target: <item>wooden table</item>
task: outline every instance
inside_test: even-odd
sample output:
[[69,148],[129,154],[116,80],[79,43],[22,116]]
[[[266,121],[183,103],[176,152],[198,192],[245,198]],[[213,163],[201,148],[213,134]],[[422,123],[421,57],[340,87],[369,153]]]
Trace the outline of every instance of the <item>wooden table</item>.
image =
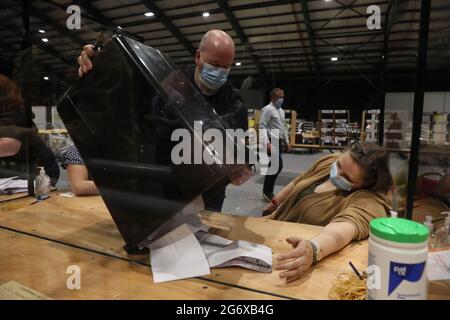
[[[43,238],[66,248],[75,247],[113,259],[119,259],[124,263],[131,261],[147,265],[149,264],[148,257],[129,257],[122,247],[124,243],[103,202],[100,197],[65,198],[56,195],[38,204],[29,205],[30,199],[18,199],[15,210],[0,210],[0,226],[13,231]],[[367,241],[353,243],[337,253],[328,257],[309,271],[298,280],[286,285],[281,282],[276,271],[269,274],[256,272],[240,268],[213,268],[210,276],[197,278],[196,280],[239,288],[245,291],[270,295],[275,298],[314,299],[326,299],[333,279],[342,272],[349,272],[348,261],[351,260],[360,271],[367,268]],[[234,240],[240,239],[264,244],[272,248],[275,257],[279,254],[288,251],[291,247],[284,241],[288,236],[296,236],[309,239],[321,231],[321,227],[268,220],[266,219],[205,212],[201,214],[202,220],[213,228],[215,234]],[[441,283],[431,283],[430,298],[450,299],[450,287]],[[151,273],[147,266],[146,270],[149,280]],[[163,286],[166,284],[158,284],[155,286]]]
[[15,200],[21,198],[27,197],[28,196],[28,192],[20,192],[22,193],[18,193],[7,195],[0,195],[0,203],[8,201]]
[[[65,245],[15,232],[0,229],[0,285],[13,280],[37,291],[53,299],[203,299],[262,299],[275,299],[271,295],[249,291],[230,286],[210,282],[195,278],[159,284],[154,284],[149,267],[110,257]],[[66,273],[68,267],[74,265],[79,266],[81,273],[81,290],[68,289],[67,280],[70,274]]]

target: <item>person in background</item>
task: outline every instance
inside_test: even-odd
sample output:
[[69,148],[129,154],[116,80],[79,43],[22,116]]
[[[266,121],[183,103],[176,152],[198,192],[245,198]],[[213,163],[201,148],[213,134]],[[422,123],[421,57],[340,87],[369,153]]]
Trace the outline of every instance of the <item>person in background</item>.
[[[232,66],[235,54],[235,46],[233,40],[228,34],[221,30],[209,30],[202,38],[195,55],[195,66],[187,68],[184,72],[187,78],[191,80],[200,91],[213,109],[225,122],[231,129],[242,129],[246,131],[248,126],[247,109],[240,95],[228,79],[228,75]],[[249,179],[252,174],[251,168],[245,168],[232,174],[224,180],[219,182],[203,194],[206,209],[213,211],[221,211],[225,196],[225,191],[226,187],[230,182],[235,185],[240,185]],[[80,77],[92,70],[93,66],[91,60],[97,53],[93,51],[94,45],[86,45],[78,58],[79,69],[78,72]],[[163,116],[165,104],[161,97],[159,102],[153,102],[152,111],[156,116]],[[163,157],[170,161],[170,150],[165,150]],[[170,140],[166,145],[170,148]]]
[[69,181],[72,192],[77,196],[91,196],[100,194],[98,189],[92,179],[90,179],[88,171],[82,158],[78,151],[74,145],[71,145],[68,149],[64,156],[63,161],[63,166],[67,171]]
[[289,282],[298,278],[319,261],[329,255],[342,249],[353,240],[360,240],[368,237],[370,220],[384,216],[392,209],[388,195],[392,191],[393,181],[388,165],[387,157],[383,148],[377,145],[363,142],[354,142],[345,152],[328,155],[319,160],[308,170],[296,178],[274,197],[273,201],[264,209],[269,219],[324,226],[321,232],[311,240],[305,240],[299,237],[291,237],[286,240],[293,248],[290,252],[278,256],[274,269],[282,271],[279,276]]
[[[282,151],[291,151],[291,147],[289,141],[288,131],[285,124],[285,114],[283,109],[281,108],[284,102],[284,91],[278,87],[271,90],[270,94],[271,102],[261,110],[259,127],[261,140],[261,144],[267,147],[267,153],[273,157],[278,157],[279,161],[279,165],[275,174],[271,175],[267,174],[264,179],[263,192],[263,198],[269,202],[274,198],[273,192],[276,179],[283,167],[282,156]],[[277,143],[273,142],[278,139]]]
[[[60,170],[55,155],[39,136],[36,125],[33,123],[31,128],[27,126],[23,100],[19,89],[15,83],[4,75],[0,74],[0,173],[0,177],[7,177],[18,176],[22,179],[27,179],[27,160],[31,162],[32,167],[36,167],[41,166],[45,168],[46,174],[50,177],[52,186],[55,186],[59,178]],[[27,155],[27,142],[29,145],[30,154]],[[35,175],[37,171],[31,174]]]

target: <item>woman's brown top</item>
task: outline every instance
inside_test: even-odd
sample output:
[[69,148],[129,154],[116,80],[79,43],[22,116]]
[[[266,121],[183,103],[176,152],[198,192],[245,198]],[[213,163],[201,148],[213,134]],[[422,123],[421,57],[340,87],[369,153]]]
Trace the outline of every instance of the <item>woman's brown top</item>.
[[336,190],[319,193],[313,193],[300,199],[299,198],[303,190],[329,176],[332,163],[336,161],[339,154],[334,154],[324,157],[319,160],[308,170],[293,180],[294,188],[287,198],[282,202],[280,206],[269,218],[277,220],[324,226],[332,222],[351,222],[355,227],[357,232],[354,239],[359,240],[368,237],[369,231],[369,223],[371,219],[386,216],[387,212],[391,209],[390,202],[385,194],[371,192],[367,190],[358,190],[351,192]]

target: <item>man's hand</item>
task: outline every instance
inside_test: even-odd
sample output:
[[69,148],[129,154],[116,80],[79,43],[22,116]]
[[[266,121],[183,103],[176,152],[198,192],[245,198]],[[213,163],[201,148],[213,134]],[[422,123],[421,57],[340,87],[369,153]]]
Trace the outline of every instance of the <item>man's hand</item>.
[[294,249],[286,254],[279,255],[277,258],[277,262],[274,266],[275,270],[285,270],[279,274],[280,278],[285,278],[287,282],[291,282],[297,279],[302,275],[309,269],[313,262],[313,251],[310,243],[306,240],[299,238],[295,237],[291,237],[286,239],[287,242],[292,245]]
[[246,182],[252,175],[253,177],[253,172],[249,167],[245,167],[245,168],[238,170],[232,173],[230,176],[231,183],[234,185],[239,186]]
[[288,153],[292,151],[292,147],[288,142],[285,149],[287,153],[288,151]]
[[83,50],[80,55],[77,59],[77,61],[79,65],[78,74],[80,78],[84,75],[91,71],[93,67],[91,60],[91,58],[95,57],[97,53],[95,52],[94,51],[94,46],[89,44],[90,45],[84,45]]

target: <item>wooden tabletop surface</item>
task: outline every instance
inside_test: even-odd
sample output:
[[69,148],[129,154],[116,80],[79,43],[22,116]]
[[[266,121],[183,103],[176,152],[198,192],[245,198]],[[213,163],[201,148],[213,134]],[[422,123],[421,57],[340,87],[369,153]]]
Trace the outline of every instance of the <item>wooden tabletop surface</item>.
[[[154,284],[149,267],[110,257],[46,240],[10,231],[0,229],[0,285],[7,282],[14,281],[45,295],[52,299],[196,299],[240,299],[245,300],[266,299],[278,299],[270,295],[251,291],[194,278],[158,284]],[[78,266],[80,271],[80,289],[69,289],[67,283],[69,277],[74,273],[66,273],[69,266]]]
[[[71,246],[75,246],[111,256],[149,265],[148,256],[132,257],[127,255],[123,248],[124,243],[105,205],[100,197],[86,197],[64,198],[54,194],[52,197],[40,203],[29,205],[33,202],[28,198],[16,200],[13,208],[1,209],[2,204],[0,202],[0,227],[41,237],[53,242],[57,241],[67,249]],[[351,261],[360,270],[366,270],[368,252],[367,241],[352,243],[341,251],[328,257],[309,271],[298,280],[286,285],[279,279],[277,270],[267,274],[240,268],[212,268],[210,276],[197,278],[198,281],[211,281],[226,286],[231,286],[251,292],[262,292],[273,297],[301,299],[327,299],[332,280],[343,272],[351,272],[347,262]],[[213,228],[214,233],[233,240],[246,240],[267,245],[272,249],[274,258],[281,253],[287,252],[290,248],[285,239],[291,235],[308,239],[319,233],[322,227],[276,221],[259,218],[205,212],[201,214],[202,220]],[[450,299],[450,287],[444,283],[432,283],[430,289],[430,298]],[[151,272],[147,266],[146,272],[151,280]]]

